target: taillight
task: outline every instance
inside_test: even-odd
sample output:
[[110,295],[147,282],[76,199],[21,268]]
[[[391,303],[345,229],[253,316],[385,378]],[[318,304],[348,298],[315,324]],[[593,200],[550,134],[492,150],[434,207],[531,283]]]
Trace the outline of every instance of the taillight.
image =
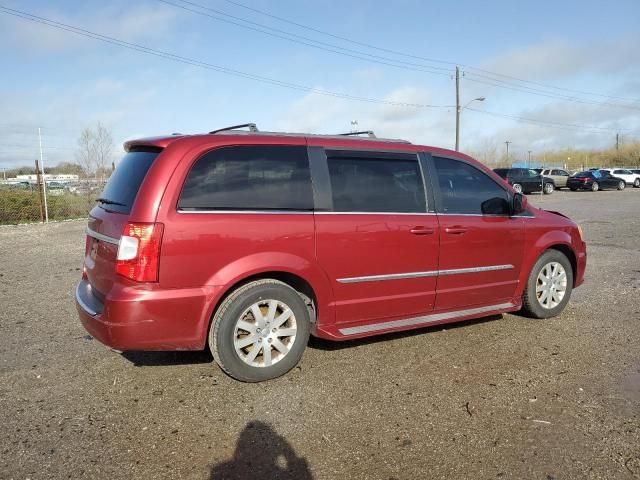
[[121,237],[117,253],[116,272],[125,277],[138,282],[158,282],[158,277],[160,250],[163,231],[163,223],[129,223],[125,227]]
[[586,177],[579,177],[579,180],[584,183],[587,183],[588,182],[588,178]]

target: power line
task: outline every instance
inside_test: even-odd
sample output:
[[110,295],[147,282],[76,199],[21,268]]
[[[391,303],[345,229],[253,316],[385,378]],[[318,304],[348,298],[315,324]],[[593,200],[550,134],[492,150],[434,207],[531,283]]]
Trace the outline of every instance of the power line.
[[447,65],[451,67],[459,66],[471,71],[475,71],[521,83],[526,83],[547,89],[555,90],[584,95],[634,102],[640,102],[640,99],[624,97],[600,93],[561,87],[521,78],[476,67],[460,62],[455,62],[421,56],[383,47],[360,41],[344,36],[339,35],[304,24],[284,18],[250,6],[234,0],[224,0],[228,3],[288,24],[323,35],[346,42],[375,50],[418,60]]
[[[0,12],[34,22],[49,26],[82,36],[150,55],[194,66],[285,88],[328,96],[371,103],[385,104],[395,106],[418,108],[455,108],[448,105],[435,105],[390,101],[381,99],[362,97],[310,87],[298,84],[286,82],[216,65],[154,49],[137,44],[100,34],[18,10],[8,8],[0,5]],[[569,124],[557,122],[549,122],[512,115],[486,111],[467,107],[468,110],[483,114],[513,119],[517,121],[560,128],[582,129],[592,131],[609,131],[613,129],[583,125]]]
[[[240,27],[299,44],[345,56],[375,63],[402,69],[449,76],[453,73],[450,68],[437,67],[402,61],[347,48],[319,41],[314,39],[271,27],[220,11],[189,0],[175,0],[184,4],[196,7],[196,9],[167,0],[156,0],[159,2],[218,21],[224,22]],[[587,104],[599,106],[609,106],[640,110],[640,105],[635,106],[606,102],[601,102],[585,100],[559,93],[555,93],[524,85],[515,84],[480,73],[469,72],[473,75],[492,81],[492,83],[471,78],[469,80],[500,88],[556,99],[560,99],[569,102]],[[234,19],[229,20],[197,9],[205,10]],[[257,28],[239,23],[235,20],[257,26]],[[436,71],[432,69],[443,70],[447,73]],[[264,29],[271,30],[278,33],[269,32]]]
[[234,25],[238,27],[265,34],[270,36],[332,53],[396,68],[446,76],[450,76],[453,72],[450,68],[437,67],[403,61],[352,49],[320,41],[248,20],[187,0],[177,0],[184,4],[221,15],[232,19],[223,18],[167,0],[156,0],[159,2],[218,21]]
[[467,107],[466,109],[474,112],[492,116],[505,118],[524,123],[528,123],[539,126],[545,126],[564,129],[579,130],[584,130],[593,133],[605,133],[608,135],[612,132],[620,131],[620,128],[610,128],[587,125],[566,123],[547,121],[529,118],[516,115],[495,112]]
[[219,72],[238,77],[249,79],[268,84],[305,92],[357,101],[405,107],[422,108],[450,108],[450,106],[425,104],[408,102],[401,102],[353,95],[321,89],[275,79],[245,72],[213,64],[155,49],[150,48],[139,44],[128,42],[60,22],[55,21],[26,12],[5,7],[0,5],[0,12],[45,25],[104,42],[169,60]]
[[[523,85],[518,85],[510,84],[502,80],[492,78],[488,76],[472,73],[464,72],[464,78],[470,81],[477,83],[529,94],[550,98],[563,100],[568,102],[599,106],[604,106],[629,109],[634,110],[640,110],[640,105],[636,106],[625,104],[606,102],[593,101],[577,98],[574,96],[569,96],[562,94],[549,92]],[[479,77],[483,79],[472,78],[475,76]]]

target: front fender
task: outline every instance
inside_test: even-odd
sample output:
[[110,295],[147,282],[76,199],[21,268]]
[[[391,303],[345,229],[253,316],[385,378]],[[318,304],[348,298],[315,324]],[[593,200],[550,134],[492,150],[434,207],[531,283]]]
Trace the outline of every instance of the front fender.
[[520,273],[518,285],[516,292],[516,297],[521,296],[524,292],[531,270],[540,256],[547,250],[555,246],[563,246],[567,247],[576,255],[575,251],[572,244],[572,239],[570,233],[562,230],[553,230],[545,233],[538,237],[526,246],[522,266]]

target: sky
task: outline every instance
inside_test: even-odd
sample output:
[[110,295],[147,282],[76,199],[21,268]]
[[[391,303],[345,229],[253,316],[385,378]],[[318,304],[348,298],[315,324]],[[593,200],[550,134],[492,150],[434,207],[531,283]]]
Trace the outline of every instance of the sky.
[[[261,130],[330,133],[348,132],[354,119],[362,130],[374,130],[378,136],[406,139],[416,143],[453,148],[455,136],[455,65],[461,65],[460,90],[462,109],[460,150],[465,151],[502,150],[506,140],[515,159],[551,149],[610,147],[619,132],[623,141],[640,140],[640,1],[487,1],[461,0],[454,2],[410,0],[348,2],[343,0],[191,0],[75,1],[0,0],[0,169],[32,164],[38,156],[38,130],[41,126],[45,166],[74,160],[80,130],[101,123],[112,131],[118,157],[126,139],[177,132],[197,133],[239,123],[256,122]],[[134,50],[6,14],[9,8],[125,42]],[[139,52],[140,47],[160,52],[162,56]]]

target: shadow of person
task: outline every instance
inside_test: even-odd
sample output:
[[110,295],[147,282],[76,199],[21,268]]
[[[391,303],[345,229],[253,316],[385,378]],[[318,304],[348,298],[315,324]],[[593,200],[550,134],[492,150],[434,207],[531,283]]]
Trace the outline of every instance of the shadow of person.
[[267,424],[259,421],[252,421],[246,425],[239,437],[233,457],[230,461],[211,466],[210,480],[232,480],[255,479],[311,480],[313,477],[305,459],[297,456],[290,444]]

